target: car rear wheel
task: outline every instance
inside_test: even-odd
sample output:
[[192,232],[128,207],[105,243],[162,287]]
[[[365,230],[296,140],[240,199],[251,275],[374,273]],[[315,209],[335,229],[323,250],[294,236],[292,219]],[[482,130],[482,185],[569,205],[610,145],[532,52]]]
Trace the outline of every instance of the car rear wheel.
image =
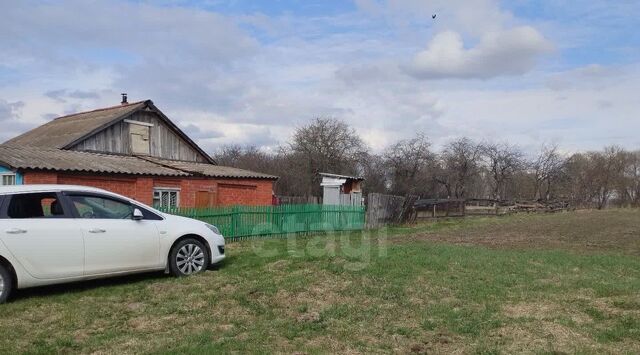
[[12,291],[13,284],[12,275],[6,267],[0,264],[0,304],[5,303]]
[[201,242],[195,239],[188,238],[181,241],[172,248],[169,258],[170,268],[171,273],[176,276],[187,276],[199,273],[207,269],[209,260],[209,257],[207,249]]

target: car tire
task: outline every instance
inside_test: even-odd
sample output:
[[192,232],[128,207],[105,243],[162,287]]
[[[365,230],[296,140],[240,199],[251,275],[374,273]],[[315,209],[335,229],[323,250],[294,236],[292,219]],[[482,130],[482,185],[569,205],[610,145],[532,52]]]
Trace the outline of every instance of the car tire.
[[13,277],[10,271],[4,266],[0,264],[0,304],[5,303],[8,299],[12,292],[13,286]]
[[204,244],[197,240],[192,238],[187,238],[177,243],[171,250],[169,257],[169,266],[171,274],[178,277],[195,275],[208,269],[209,263],[209,253]]

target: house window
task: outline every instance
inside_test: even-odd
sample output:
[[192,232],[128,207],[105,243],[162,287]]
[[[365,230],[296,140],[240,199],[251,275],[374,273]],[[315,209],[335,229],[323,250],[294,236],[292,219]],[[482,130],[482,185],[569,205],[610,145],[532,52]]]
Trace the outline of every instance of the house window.
[[16,174],[10,173],[12,174],[2,174],[0,175],[1,179],[0,182],[0,186],[16,185]]
[[180,191],[177,189],[155,188],[153,194],[153,204],[155,208],[175,208],[179,207]]

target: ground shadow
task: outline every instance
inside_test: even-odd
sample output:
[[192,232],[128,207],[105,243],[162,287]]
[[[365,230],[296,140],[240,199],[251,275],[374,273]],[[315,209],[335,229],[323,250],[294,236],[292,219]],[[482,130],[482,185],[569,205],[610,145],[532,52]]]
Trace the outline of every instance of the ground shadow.
[[119,276],[100,279],[52,285],[23,289],[14,291],[11,297],[11,301],[18,301],[25,300],[30,298],[63,294],[70,294],[83,292],[88,290],[106,287],[145,282],[152,280],[159,280],[172,277],[161,272],[149,272],[133,275]]
[[[11,296],[11,301],[18,301],[36,297],[78,293],[88,290],[106,287],[132,284],[172,278],[172,276],[161,271],[149,272],[122,276],[118,276],[99,279],[52,285],[16,290],[14,290]],[[233,263],[233,258],[228,258],[217,264],[213,265],[208,268],[207,272],[216,272],[223,268],[227,267]]]

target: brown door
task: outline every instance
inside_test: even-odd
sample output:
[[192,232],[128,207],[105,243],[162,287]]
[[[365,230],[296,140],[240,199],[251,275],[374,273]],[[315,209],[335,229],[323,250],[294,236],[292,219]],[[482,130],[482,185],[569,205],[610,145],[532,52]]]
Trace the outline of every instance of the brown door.
[[195,207],[211,207],[216,205],[216,198],[215,193],[208,191],[198,191],[197,193],[196,191]]
[[198,191],[197,190],[196,195],[195,207],[209,207],[210,205],[210,199],[209,192],[207,191]]

